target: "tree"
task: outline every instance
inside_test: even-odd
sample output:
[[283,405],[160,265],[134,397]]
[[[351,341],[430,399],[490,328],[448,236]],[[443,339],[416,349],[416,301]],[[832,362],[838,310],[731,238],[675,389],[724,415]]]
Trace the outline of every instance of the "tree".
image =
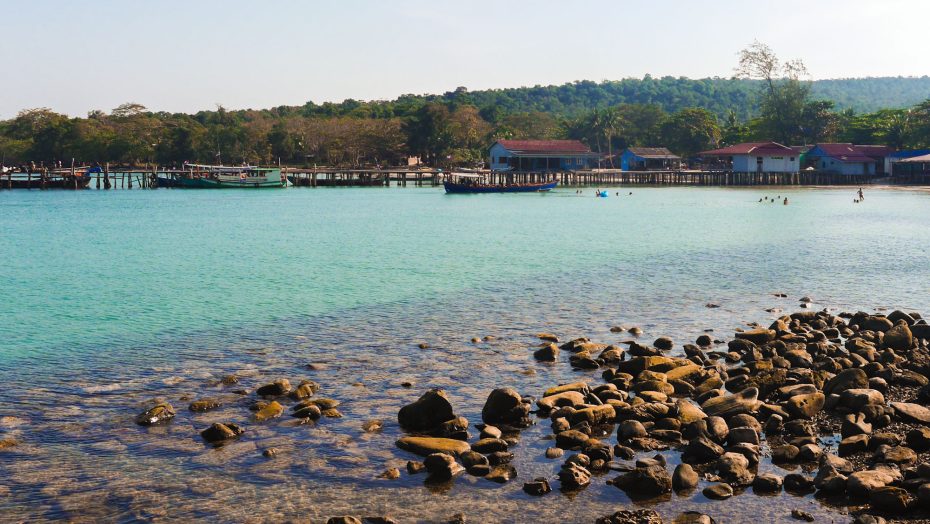
[[739,53],[739,63],[735,73],[738,78],[757,79],[762,81],[760,130],[768,134],[773,139],[784,144],[790,144],[803,139],[803,130],[804,110],[810,96],[811,87],[809,82],[801,80],[809,73],[801,60],[781,61],[768,46],[757,41]]
[[702,151],[715,148],[719,144],[721,137],[721,131],[715,115],[706,109],[700,108],[686,108],[672,115],[662,125],[662,131],[663,143],[671,150],[684,156],[690,156]]

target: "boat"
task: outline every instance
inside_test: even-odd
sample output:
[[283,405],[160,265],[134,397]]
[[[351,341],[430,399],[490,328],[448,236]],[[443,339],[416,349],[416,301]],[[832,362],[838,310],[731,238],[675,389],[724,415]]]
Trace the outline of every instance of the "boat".
[[76,169],[73,175],[68,171],[54,171],[47,174],[37,173],[16,173],[8,171],[0,175],[0,189],[69,189],[74,190],[87,188],[91,179],[91,174],[100,172],[100,167],[83,168],[79,173]]
[[558,184],[557,180],[549,180],[539,183],[507,184],[495,184],[489,183],[485,175],[474,173],[450,173],[444,183],[444,188],[447,193],[511,193],[534,192],[546,192],[555,188]]
[[253,166],[233,166],[190,164],[185,164],[183,173],[170,173],[158,179],[158,187],[195,188],[278,188],[287,186],[287,179],[282,177],[280,168],[264,168]]

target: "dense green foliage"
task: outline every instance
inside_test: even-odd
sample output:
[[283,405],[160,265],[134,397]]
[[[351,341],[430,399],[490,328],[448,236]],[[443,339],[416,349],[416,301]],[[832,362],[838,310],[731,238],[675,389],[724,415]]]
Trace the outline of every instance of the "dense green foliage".
[[186,161],[344,165],[396,165],[415,155],[431,165],[476,165],[484,159],[489,143],[499,138],[577,138],[597,151],[615,154],[627,146],[666,146],[686,156],[705,149],[746,140],[777,140],[792,144],[831,141],[889,144],[898,147],[930,147],[930,99],[930,78],[878,78],[805,82],[787,77],[770,84],[762,78],[724,79],[647,78],[608,82],[577,82],[566,85],[468,92],[464,87],[441,95],[406,95],[391,101],[329,103],[267,109],[230,111],[220,107],[190,115],[149,111],[139,104],[124,104],[108,113],[93,110],[86,118],[71,118],[44,108],[25,110],[12,119],[0,122],[0,160],[5,164],[60,161],[177,164]]

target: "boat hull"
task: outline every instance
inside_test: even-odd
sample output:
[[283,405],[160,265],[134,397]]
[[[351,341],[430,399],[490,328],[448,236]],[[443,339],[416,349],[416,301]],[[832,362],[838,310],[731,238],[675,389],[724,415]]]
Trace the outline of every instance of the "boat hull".
[[158,183],[158,187],[188,188],[199,189],[236,188],[238,189],[255,188],[280,188],[285,186],[285,180],[251,181],[247,180],[237,181],[223,181],[205,178],[175,177],[177,178],[159,178]]
[[462,184],[450,182],[445,182],[444,186],[447,193],[514,193],[537,192],[546,192],[556,188],[558,181],[548,182],[549,183],[537,184],[503,185],[478,185]]

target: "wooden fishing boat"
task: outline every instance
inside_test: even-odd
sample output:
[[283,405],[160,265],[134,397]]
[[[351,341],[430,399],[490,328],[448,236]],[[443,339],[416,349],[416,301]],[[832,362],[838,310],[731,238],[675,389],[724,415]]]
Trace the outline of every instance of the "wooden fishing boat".
[[534,192],[547,192],[557,187],[558,181],[553,179],[538,183],[508,184],[494,184],[488,183],[484,175],[472,173],[450,173],[444,182],[444,187],[447,193],[511,193]]
[[229,166],[190,164],[185,164],[185,171],[181,173],[173,173],[159,178],[158,183],[159,187],[193,188],[278,188],[287,186],[287,181],[278,168],[263,168],[252,166]]

